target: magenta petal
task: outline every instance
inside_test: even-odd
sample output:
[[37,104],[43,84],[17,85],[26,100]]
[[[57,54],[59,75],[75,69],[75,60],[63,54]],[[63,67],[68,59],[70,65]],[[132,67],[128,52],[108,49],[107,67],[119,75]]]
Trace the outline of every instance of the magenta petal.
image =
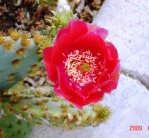
[[85,97],[80,91],[73,89],[74,88],[70,85],[68,80],[66,80],[66,77],[64,73],[60,72],[60,70],[57,66],[58,76],[59,81],[58,79],[59,85],[59,89],[57,88],[58,91],[60,89],[62,94],[65,98],[69,98],[75,95],[79,97],[81,97],[81,99],[84,99]]
[[56,37],[56,41],[58,41],[61,37],[62,36],[68,33],[69,31],[69,27],[65,27],[61,29],[58,31],[58,33]]
[[109,53],[110,51],[109,55],[110,54],[112,58],[118,59],[118,53],[116,49],[112,43],[108,42],[107,42]]
[[72,92],[67,90],[66,85],[67,85],[69,84],[65,83],[65,76],[63,75],[62,74],[59,68],[58,67],[56,68],[58,73],[58,78],[57,87],[55,87],[55,91],[57,91],[57,93],[61,93],[59,94],[64,96],[62,97],[68,98],[72,97]]
[[105,40],[108,35],[108,31],[102,28],[96,28],[94,31],[103,39]]
[[54,66],[51,64],[52,65],[48,64],[50,65],[46,65],[47,74],[49,79],[53,82],[55,83],[57,80],[57,72],[55,66]]
[[109,81],[106,85],[101,88],[102,90],[103,91],[107,93],[109,93],[114,89],[117,87],[117,83],[116,82],[111,80],[112,81]]
[[111,76],[112,80],[113,80],[118,83],[119,76],[120,74],[120,63],[118,61],[117,65],[111,74]]
[[43,60],[45,64],[51,64],[51,58],[53,50],[53,46],[49,47],[46,47],[43,51],[43,55],[44,59]]
[[87,100],[86,98],[85,104],[94,103],[96,103],[103,98],[104,94],[104,92],[100,91],[101,92],[96,92],[90,95],[90,96]]
[[76,106],[80,108],[83,106],[93,103],[96,103],[103,98],[104,94],[103,92],[96,92],[92,94],[91,93],[90,97],[84,100],[83,100],[79,97],[75,97],[75,96],[69,99],[68,100],[74,104]]
[[118,63],[113,72],[112,72],[108,83],[103,86],[102,85],[102,90],[107,93],[111,92],[112,90],[117,88],[119,78],[120,68],[120,64]]
[[101,28],[93,24],[93,25],[88,24],[90,25],[88,25],[89,33],[90,31],[95,33],[96,32],[101,38],[105,40],[107,38],[108,34],[108,30],[107,30],[103,28]]
[[78,20],[73,20],[75,19],[71,20],[67,27],[66,28],[62,28],[58,33],[57,37],[54,43],[54,48],[52,56],[52,62],[54,62],[54,64],[58,64],[60,63],[62,58],[63,58],[63,54],[65,54],[71,46],[74,41],[78,39],[83,35],[87,33],[88,29],[86,23],[82,21]]
[[[87,33],[88,31],[88,29],[86,23],[82,21],[78,20],[72,19],[69,23],[67,27],[61,29],[58,33],[57,37],[55,41],[55,44],[53,44],[60,47],[59,44],[61,44],[62,41],[62,40],[61,41],[60,43],[59,41],[61,40],[59,39],[64,39],[63,40],[65,43],[66,45],[68,41],[71,43],[77,39],[81,36]],[[63,35],[63,38],[61,38],[62,37]],[[65,46],[64,44],[63,46]]]
[[71,50],[76,49],[82,49],[87,50],[85,49],[90,49],[91,51],[96,49],[96,51],[101,53],[102,51],[104,54],[105,50],[107,51],[106,47],[106,43],[95,33],[90,33],[92,32],[88,33],[85,35],[84,35],[75,41],[74,42],[72,46],[71,47],[70,46]]
[[100,81],[103,83],[99,83],[98,87],[102,89],[102,91],[107,92],[105,93],[109,92],[108,93],[112,91],[114,89],[116,89],[118,82],[120,70],[120,65],[118,62],[113,72],[109,75],[109,79],[108,79],[105,81]]
[[52,63],[51,60],[53,49],[52,45],[51,47],[48,47],[43,50],[43,54],[44,58],[43,61],[45,65],[45,67],[47,71],[48,78],[53,82],[56,82],[57,80],[57,72],[55,68],[56,67],[51,64]]

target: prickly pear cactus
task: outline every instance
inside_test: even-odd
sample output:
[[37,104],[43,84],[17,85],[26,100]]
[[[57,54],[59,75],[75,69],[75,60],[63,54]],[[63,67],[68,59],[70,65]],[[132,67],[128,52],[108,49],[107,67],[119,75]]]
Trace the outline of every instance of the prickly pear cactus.
[[8,34],[6,37],[1,31],[0,36],[0,92],[5,89],[8,89],[18,81],[26,76],[30,73],[34,73],[33,72],[36,67],[38,62],[39,62],[39,58],[37,53],[38,49],[38,44],[45,40],[45,37],[41,35],[37,34],[32,37],[27,33],[22,34],[24,33],[23,32],[15,30],[10,30],[9,29]]
[[[4,111],[9,109],[13,109],[13,113],[17,115],[19,113],[24,120],[28,120],[29,119],[33,120],[37,123],[42,123],[42,119],[47,120],[50,126],[60,127],[68,129],[70,129],[78,127],[84,127],[92,125],[93,126],[97,125],[100,123],[104,122],[108,119],[110,115],[110,111],[108,107],[103,107],[101,104],[91,105],[86,106],[82,109],[75,108],[75,107],[65,100],[58,97],[53,93],[53,88],[47,86],[41,89],[36,88],[30,89],[26,88],[25,90],[23,86],[18,85],[20,86],[16,86],[6,93],[4,94],[11,97],[9,98],[3,98],[2,108]],[[12,94],[15,93],[16,95]]]

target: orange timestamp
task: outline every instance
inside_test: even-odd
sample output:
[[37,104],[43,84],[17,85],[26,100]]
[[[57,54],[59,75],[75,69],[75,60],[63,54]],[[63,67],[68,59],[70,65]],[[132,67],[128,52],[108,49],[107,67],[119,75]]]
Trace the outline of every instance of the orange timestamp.
[[[142,125],[131,125],[130,127],[130,131],[142,131],[143,129]],[[149,126],[147,126],[147,130],[149,131]]]
[[142,131],[143,127],[140,125],[131,125],[130,127],[130,131]]

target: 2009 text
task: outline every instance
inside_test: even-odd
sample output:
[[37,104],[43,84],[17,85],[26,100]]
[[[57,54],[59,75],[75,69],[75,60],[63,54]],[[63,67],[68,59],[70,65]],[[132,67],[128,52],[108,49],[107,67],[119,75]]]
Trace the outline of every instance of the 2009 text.
[[140,125],[134,125],[130,126],[130,131],[142,131],[142,126]]

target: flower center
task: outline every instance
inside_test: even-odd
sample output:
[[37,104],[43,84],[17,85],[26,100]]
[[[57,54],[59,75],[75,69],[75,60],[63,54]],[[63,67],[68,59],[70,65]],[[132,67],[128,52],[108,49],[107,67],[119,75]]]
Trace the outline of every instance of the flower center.
[[65,62],[64,63],[66,73],[71,81],[76,83],[80,85],[78,86],[83,86],[89,83],[96,83],[97,76],[97,72],[98,68],[96,63],[100,63],[99,64],[101,63],[97,62],[98,58],[97,56],[93,56],[92,52],[90,50],[84,51],[75,50],[69,54],[68,55]]
[[89,72],[90,70],[90,64],[84,63],[81,67],[82,71],[85,72]]

